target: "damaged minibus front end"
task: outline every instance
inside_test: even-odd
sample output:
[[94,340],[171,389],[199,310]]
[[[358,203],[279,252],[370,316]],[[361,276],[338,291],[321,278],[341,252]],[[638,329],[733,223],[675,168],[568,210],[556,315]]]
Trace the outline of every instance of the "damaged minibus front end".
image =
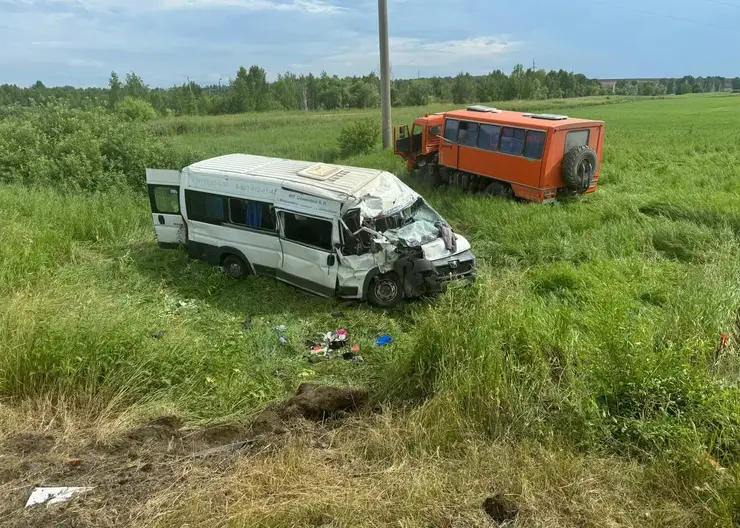
[[338,277],[340,291],[361,293],[361,298],[381,307],[393,306],[404,298],[412,298],[444,292],[448,281],[454,279],[476,280],[476,259],[471,250],[470,243],[462,235],[455,233],[443,217],[436,212],[425,199],[391,173],[384,172],[360,191],[356,200],[345,203],[342,212],[342,239]]

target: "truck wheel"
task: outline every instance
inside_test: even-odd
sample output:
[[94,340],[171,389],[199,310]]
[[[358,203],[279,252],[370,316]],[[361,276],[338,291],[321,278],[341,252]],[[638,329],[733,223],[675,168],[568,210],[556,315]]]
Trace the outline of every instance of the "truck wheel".
[[484,191],[486,195],[507,198],[512,198],[514,195],[513,191],[510,185],[507,183],[496,181],[494,181],[487,186]]
[[399,278],[395,273],[392,272],[377,276],[371,281],[368,295],[368,299],[371,305],[382,308],[388,308],[394,306],[400,302],[403,297],[403,293]]
[[430,169],[429,164],[425,163],[422,166],[421,163],[418,170],[419,180],[420,184],[425,187],[430,185],[430,179],[429,175]]
[[235,279],[241,279],[248,275],[248,267],[242,259],[234,255],[227,255],[223,261],[222,266],[228,275]]
[[573,191],[582,193],[588,189],[592,182],[598,166],[598,161],[596,153],[592,148],[586,145],[581,145],[570,150],[563,159],[562,166],[562,178],[567,187]]

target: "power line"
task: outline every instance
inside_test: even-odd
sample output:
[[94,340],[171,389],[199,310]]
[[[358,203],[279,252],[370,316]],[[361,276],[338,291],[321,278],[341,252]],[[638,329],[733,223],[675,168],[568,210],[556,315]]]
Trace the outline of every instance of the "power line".
[[[655,12],[638,8],[630,7],[612,3],[604,0],[590,0],[590,2],[624,10],[648,15],[663,18],[689,23],[728,30],[735,30],[738,28],[731,26],[725,26],[708,22],[704,22],[663,13]],[[722,0],[710,0],[718,3]]]

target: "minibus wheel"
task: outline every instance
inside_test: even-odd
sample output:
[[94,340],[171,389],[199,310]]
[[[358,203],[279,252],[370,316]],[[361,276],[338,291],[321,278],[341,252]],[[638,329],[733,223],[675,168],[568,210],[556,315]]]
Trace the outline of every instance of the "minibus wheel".
[[400,281],[397,274],[391,272],[381,275],[376,276],[371,282],[368,294],[368,301],[374,306],[384,308],[388,308],[396,305],[403,299],[403,292]]
[[248,273],[248,269],[246,265],[242,259],[234,255],[229,255],[224,258],[222,265],[226,273],[233,278],[238,279],[245,277]]

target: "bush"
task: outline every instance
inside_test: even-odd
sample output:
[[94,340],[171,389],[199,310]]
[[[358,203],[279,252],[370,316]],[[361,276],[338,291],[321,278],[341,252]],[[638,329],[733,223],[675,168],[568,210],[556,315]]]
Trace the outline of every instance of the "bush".
[[133,97],[126,97],[116,105],[115,110],[117,114],[131,121],[149,121],[157,117],[157,113],[153,107],[149,102]]
[[68,190],[94,191],[122,187],[144,190],[145,172],[146,167],[180,168],[201,157],[194,152],[178,150],[165,140],[157,137],[143,123],[123,119],[102,109],[86,111],[51,105],[28,111],[23,117],[11,117],[0,121],[0,183],[18,183],[28,185],[49,185]]
[[374,149],[378,141],[380,134],[380,127],[376,121],[371,119],[364,119],[352,123],[342,128],[338,140],[338,145],[341,157],[344,158],[356,155],[368,153]]

